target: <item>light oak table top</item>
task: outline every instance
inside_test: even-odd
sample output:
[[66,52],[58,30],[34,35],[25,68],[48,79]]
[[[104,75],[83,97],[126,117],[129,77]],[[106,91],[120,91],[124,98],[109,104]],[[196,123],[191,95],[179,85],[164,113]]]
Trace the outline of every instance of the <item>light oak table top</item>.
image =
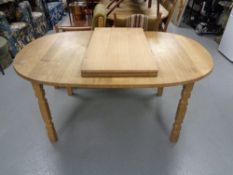
[[143,78],[138,77],[101,78],[85,78],[81,76],[81,66],[92,32],[88,31],[84,32],[68,32],[49,35],[36,40],[27,45],[23,50],[18,53],[14,61],[14,66],[15,70],[18,74],[31,82],[37,98],[40,111],[46,127],[48,136],[51,142],[57,142],[57,134],[52,119],[51,114],[44,90],[43,85],[49,85],[66,87],[69,95],[72,95],[72,87],[97,88],[118,88],[159,87],[157,95],[161,96],[163,91],[163,87],[179,85],[183,85],[181,96],[177,109],[174,124],[170,136],[170,141],[176,143],[179,137],[182,123],[184,119],[187,108],[189,98],[195,82],[209,74],[213,68],[213,62],[211,56],[206,49],[197,42],[188,38],[174,34],[167,33],[145,32],[146,36],[158,66],[159,71],[157,77]]
[[212,58],[206,49],[197,42],[186,37],[169,33],[147,32],[145,33],[157,63],[159,71],[157,77],[143,78],[138,77],[122,78],[83,78],[80,71],[82,62],[88,43],[92,34],[89,30],[84,32],[68,32],[49,35],[36,40],[27,45],[20,53],[18,53],[14,61],[14,68],[19,75],[31,81],[35,81],[45,84],[57,86],[88,87],[99,88],[103,87],[110,88],[147,87],[161,87],[170,86],[188,83],[196,81],[204,77],[210,73],[213,68],[213,63]]

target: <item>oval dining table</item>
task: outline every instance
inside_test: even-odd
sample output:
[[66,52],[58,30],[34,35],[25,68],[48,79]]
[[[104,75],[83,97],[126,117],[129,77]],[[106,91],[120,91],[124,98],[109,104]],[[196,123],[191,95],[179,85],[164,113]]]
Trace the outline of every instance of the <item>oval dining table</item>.
[[30,43],[17,54],[13,64],[15,70],[18,75],[31,82],[33,88],[38,101],[40,111],[46,127],[49,140],[53,143],[57,141],[57,134],[53,122],[43,86],[45,85],[62,87],[66,87],[70,95],[72,95],[72,89],[77,87],[82,88],[159,88],[160,92],[165,87],[182,85],[183,87],[178,105],[174,122],[170,135],[170,141],[176,143],[179,137],[182,123],[184,119],[188,104],[188,100],[191,94],[195,82],[207,76],[213,70],[213,61],[211,56],[205,48],[195,40],[177,34],[158,32],[144,32],[158,66],[158,73],[157,77],[109,77],[101,78],[103,77],[93,78],[89,77],[85,78],[81,76],[81,65],[90,39],[93,31],[83,31],[81,32],[67,32],[48,35],[38,39]]

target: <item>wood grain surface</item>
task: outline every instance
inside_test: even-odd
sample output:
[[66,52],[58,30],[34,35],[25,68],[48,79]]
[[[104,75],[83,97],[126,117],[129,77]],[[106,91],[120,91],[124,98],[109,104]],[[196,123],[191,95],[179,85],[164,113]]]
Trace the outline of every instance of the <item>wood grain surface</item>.
[[81,67],[81,71],[82,77],[154,77],[157,75],[158,69],[156,62],[156,59],[154,59],[149,45],[142,28],[96,28],[92,35],[84,58]]
[[158,65],[159,71],[157,77],[141,78],[142,77],[132,78],[85,78],[81,76],[81,65],[92,31],[84,31],[82,32],[67,32],[54,34],[43,37],[34,41],[29,44],[18,53],[13,64],[17,73],[28,80],[49,85],[67,87],[114,88],[148,87],[160,87],[171,86],[190,83],[198,80],[209,74],[213,68],[213,64],[212,57],[204,47],[197,42],[186,37],[170,33],[150,32],[145,33],[150,46]]

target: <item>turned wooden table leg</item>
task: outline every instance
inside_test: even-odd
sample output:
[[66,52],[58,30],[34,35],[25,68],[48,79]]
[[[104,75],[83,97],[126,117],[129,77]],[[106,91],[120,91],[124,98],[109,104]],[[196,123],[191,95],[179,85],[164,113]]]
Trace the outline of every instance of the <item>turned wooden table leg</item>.
[[155,95],[159,96],[162,96],[164,88],[163,87],[159,87],[157,90],[157,94]]
[[1,71],[4,76],[5,74],[3,67],[2,67],[0,63],[0,73]]
[[67,87],[67,94],[70,96],[74,95],[73,94],[73,88],[71,87]]
[[176,143],[178,140],[181,128],[182,123],[184,119],[188,104],[188,100],[191,95],[191,92],[193,88],[194,84],[195,83],[191,83],[189,84],[183,85],[183,88],[181,94],[181,98],[179,102],[176,114],[175,121],[173,125],[173,128],[170,135],[170,141],[174,143]]
[[53,143],[57,141],[57,136],[55,128],[53,123],[52,120],[51,114],[47,100],[45,96],[45,92],[42,84],[37,84],[39,83],[32,82],[32,86],[34,90],[36,97],[37,97],[40,110],[41,114],[45,124],[47,131],[48,136],[50,141]]

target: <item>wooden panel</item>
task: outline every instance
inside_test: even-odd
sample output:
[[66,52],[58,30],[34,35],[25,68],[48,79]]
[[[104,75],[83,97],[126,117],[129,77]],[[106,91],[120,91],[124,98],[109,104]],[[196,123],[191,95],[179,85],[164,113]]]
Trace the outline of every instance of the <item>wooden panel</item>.
[[92,33],[91,31],[84,31],[82,32],[67,32],[54,34],[42,37],[30,43],[17,54],[13,64],[16,71],[19,75],[29,80],[38,82],[49,85],[66,87],[117,88],[146,87],[162,87],[178,85],[194,82],[204,77],[210,73],[213,68],[213,61],[211,56],[205,48],[197,42],[189,38],[180,35],[160,32],[145,32],[146,36],[152,51],[156,57],[157,62],[159,69],[158,76],[145,78],[138,77],[118,78],[85,78],[81,76],[81,64]]
[[151,51],[147,40],[144,34],[143,29],[139,28],[96,28],[93,34],[86,52],[86,55],[83,61],[81,68],[81,72],[83,77],[150,77],[156,76],[158,71],[156,60],[153,56]]

